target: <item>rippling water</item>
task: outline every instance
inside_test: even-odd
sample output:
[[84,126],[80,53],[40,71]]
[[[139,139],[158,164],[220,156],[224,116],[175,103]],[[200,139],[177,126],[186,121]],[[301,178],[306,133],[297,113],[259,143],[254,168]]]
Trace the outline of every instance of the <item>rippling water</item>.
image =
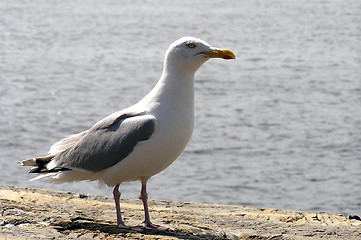
[[[111,189],[99,189],[96,183],[85,182],[59,185],[52,185],[45,182],[27,182],[31,176],[15,162],[27,158],[45,154],[52,143],[70,134],[85,130],[106,115],[135,103],[152,88],[160,76],[164,52],[172,41],[180,37],[190,35],[204,39],[214,46],[232,49],[237,55],[237,61],[210,60],[196,74],[196,122],[192,140],[180,158],[164,172],[151,179],[149,186],[150,198],[154,199],[247,205],[300,210],[322,210],[336,213],[361,214],[361,29],[361,2],[357,0],[297,1],[278,0],[266,1],[172,1],[158,2],[136,0],[125,4],[120,1],[8,1],[0,1],[0,184],[38,187],[110,195]],[[139,190],[138,182],[121,186],[123,197],[137,197]]]

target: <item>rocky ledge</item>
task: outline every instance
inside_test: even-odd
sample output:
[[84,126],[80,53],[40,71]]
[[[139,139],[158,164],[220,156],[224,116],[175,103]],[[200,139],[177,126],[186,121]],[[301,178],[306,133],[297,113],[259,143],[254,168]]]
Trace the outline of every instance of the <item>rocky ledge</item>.
[[[156,224],[165,224],[175,228],[175,231],[162,232],[146,230],[142,233],[120,229],[116,226],[115,209],[113,199],[108,197],[67,192],[9,186],[0,186],[0,208],[1,212],[0,223],[0,239],[349,239],[361,239],[361,222],[358,216],[345,217],[341,215],[334,215],[322,212],[304,212],[250,207],[162,201],[149,201],[152,220]],[[121,205],[125,222],[129,225],[141,225],[143,218],[143,211],[141,202],[137,199],[122,199]]]

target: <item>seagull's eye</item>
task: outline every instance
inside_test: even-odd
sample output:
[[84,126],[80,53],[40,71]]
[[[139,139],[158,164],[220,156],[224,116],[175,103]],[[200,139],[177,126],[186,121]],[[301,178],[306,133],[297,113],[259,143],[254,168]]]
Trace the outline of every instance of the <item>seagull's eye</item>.
[[189,42],[188,44],[187,42],[187,47],[191,48],[195,48],[196,46],[197,45],[191,42]]

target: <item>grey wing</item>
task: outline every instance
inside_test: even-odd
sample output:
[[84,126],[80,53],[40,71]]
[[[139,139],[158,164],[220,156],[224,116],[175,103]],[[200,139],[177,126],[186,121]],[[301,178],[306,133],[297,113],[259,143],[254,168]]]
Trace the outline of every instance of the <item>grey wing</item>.
[[155,117],[151,115],[132,115],[125,114],[115,117],[107,118],[93,126],[76,145],[64,152],[54,157],[56,168],[82,169],[96,172],[110,167],[116,164],[128,156],[139,142],[147,140],[153,135],[156,130],[157,121]]

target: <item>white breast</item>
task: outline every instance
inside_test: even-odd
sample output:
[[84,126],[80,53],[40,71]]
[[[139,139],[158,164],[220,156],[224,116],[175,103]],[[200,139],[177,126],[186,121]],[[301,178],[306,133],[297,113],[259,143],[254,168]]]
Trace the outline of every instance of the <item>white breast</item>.
[[138,104],[134,105],[134,109],[138,109],[154,116],[157,120],[157,130],[151,138],[145,141],[138,143],[131,154],[113,167],[104,170],[100,180],[110,186],[113,186],[121,182],[134,181],[142,179],[147,179],[163,170],[171,164],[183,151],[189,141],[192,134],[194,121],[194,83],[193,76],[189,79],[177,79],[162,81],[162,78],[152,91],[142,100]]

